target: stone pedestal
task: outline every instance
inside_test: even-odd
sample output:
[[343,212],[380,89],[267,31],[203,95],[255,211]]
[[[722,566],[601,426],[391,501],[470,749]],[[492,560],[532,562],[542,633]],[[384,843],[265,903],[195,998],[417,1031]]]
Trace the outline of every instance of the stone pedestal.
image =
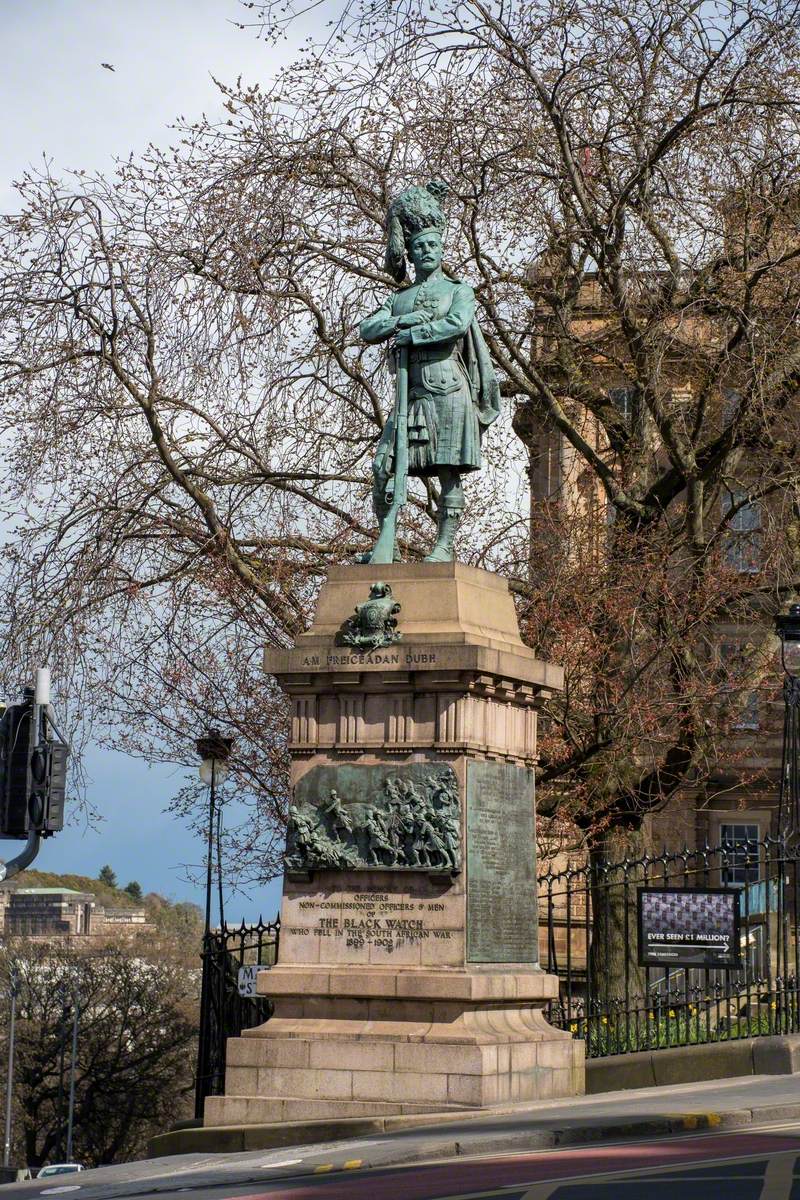
[[[266,1024],[228,1042],[225,1096],[207,1099],[204,1123],[217,1125],[475,1108],[583,1092],[583,1044],[548,1025],[541,1009],[557,992],[557,980],[538,967],[533,763],[536,755],[536,709],[543,696],[562,685],[561,668],[539,661],[520,639],[513,602],[504,578],[456,563],[334,567],[320,595],[314,624],[291,651],[268,651],[264,664],[292,699],[292,783],[295,808],[283,898],[279,964],[258,977],[258,991],[274,999],[276,1015]],[[343,623],[379,579],[389,584],[400,609],[396,618],[401,640],[370,652],[341,644]]]

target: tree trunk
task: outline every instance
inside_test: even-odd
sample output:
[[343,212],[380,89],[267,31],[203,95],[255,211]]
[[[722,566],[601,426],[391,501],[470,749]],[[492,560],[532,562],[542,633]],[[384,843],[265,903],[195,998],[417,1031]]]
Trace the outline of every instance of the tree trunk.
[[619,1041],[621,1051],[631,1025],[630,1010],[646,1008],[646,970],[638,965],[637,892],[643,875],[639,861],[648,850],[644,830],[611,829],[599,837],[589,852],[592,912],[587,995],[587,1016],[596,1018],[591,1027],[597,1036]]

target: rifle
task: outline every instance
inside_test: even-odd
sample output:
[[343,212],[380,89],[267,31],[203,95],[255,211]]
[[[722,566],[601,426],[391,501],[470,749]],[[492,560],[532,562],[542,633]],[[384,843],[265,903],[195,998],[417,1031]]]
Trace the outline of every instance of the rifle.
[[408,402],[408,347],[397,347],[397,364],[394,415],[395,427],[394,454],[394,471],[386,486],[386,498],[389,503],[389,509],[382,521],[379,536],[369,559],[370,564],[384,564],[393,562],[398,517],[407,500],[408,458],[408,429],[407,424]]

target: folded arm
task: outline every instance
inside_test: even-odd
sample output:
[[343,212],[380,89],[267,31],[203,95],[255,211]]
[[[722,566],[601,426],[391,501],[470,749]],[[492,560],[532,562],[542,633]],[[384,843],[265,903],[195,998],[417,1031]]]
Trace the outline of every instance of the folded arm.
[[376,311],[362,322],[360,326],[360,338],[369,344],[375,344],[385,341],[395,333],[397,326],[398,319],[394,317],[392,311],[394,296],[390,295]]
[[465,284],[460,284],[454,291],[449,312],[444,316],[415,327],[411,330],[410,339],[414,345],[423,345],[451,341],[465,334],[475,316],[476,304],[473,289]]

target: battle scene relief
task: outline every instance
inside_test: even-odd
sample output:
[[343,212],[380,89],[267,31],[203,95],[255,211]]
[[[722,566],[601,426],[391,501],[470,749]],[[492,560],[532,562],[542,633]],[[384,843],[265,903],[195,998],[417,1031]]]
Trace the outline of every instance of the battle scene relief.
[[344,765],[337,767],[316,767],[298,782],[289,814],[285,863],[289,874],[325,870],[400,870],[452,874],[461,869],[461,840],[458,784],[454,771],[448,765],[415,763],[399,767]]

